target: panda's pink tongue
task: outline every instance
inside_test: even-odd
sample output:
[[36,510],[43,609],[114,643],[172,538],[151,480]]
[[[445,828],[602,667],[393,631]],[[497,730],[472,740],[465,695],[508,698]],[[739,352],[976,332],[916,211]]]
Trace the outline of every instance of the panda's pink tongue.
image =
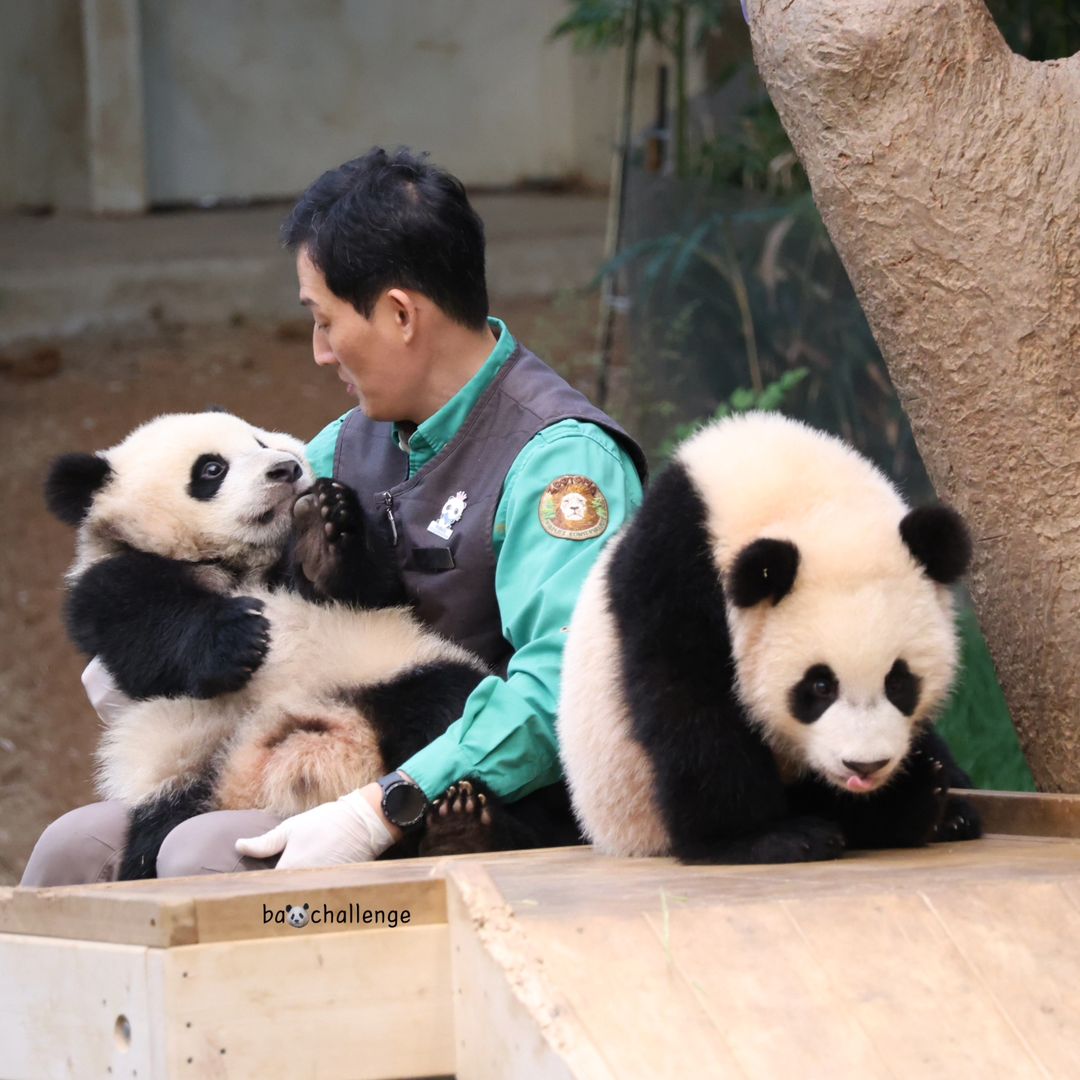
[[872,782],[856,775],[852,775],[847,778],[846,785],[849,790],[859,792],[864,792],[873,789]]

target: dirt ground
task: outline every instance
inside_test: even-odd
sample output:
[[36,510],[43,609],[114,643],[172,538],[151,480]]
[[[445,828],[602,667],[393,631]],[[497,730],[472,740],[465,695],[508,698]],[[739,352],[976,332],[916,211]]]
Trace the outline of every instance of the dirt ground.
[[[153,332],[99,334],[0,355],[0,446],[9,465],[1,480],[5,514],[0,524],[0,843],[0,884],[16,883],[41,828],[60,814],[95,798],[91,781],[92,751],[98,736],[98,720],[84,698],[79,680],[84,660],[68,641],[61,621],[62,575],[73,554],[73,532],[46,513],[41,491],[46,468],[55,455],[70,450],[97,450],[113,445],[137,424],[162,412],[195,410],[218,404],[264,427],[309,437],[350,406],[337,379],[311,363],[308,323],[292,322],[269,327],[240,324],[212,328],[161,324]],[[516,335],[588,393],[594,392],[595,296],[570,295],[552,300],[502,300],[494,308]]]

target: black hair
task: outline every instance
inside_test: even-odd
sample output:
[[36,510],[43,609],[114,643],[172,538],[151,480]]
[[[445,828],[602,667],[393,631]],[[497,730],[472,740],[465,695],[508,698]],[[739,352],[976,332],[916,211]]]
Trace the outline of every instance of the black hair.
[[304,250],[334,295],[351,303],[360,314],[370,319],[377,299],[389,287],[413,289],[431,299],[449,318],[471,329],[483,329],[488,314],[483,224],[469,202],[460,180],[404,146],[391,153],[377,146],[363,155],[322,174],[301,196],[281,228],[282,243],[290,250]]

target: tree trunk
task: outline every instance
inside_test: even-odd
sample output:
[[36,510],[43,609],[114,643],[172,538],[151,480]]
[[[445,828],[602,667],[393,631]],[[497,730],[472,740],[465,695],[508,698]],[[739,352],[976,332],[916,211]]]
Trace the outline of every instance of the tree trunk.
[[1040,789],[1080,791],[1080,58],[1032,63],[1011,53],[981,0],[749,0],[750,22],[756,62],[811,181],[814,197],[879,343],[937,492],[966,516],[977,542],[971,590],[1023,746]]

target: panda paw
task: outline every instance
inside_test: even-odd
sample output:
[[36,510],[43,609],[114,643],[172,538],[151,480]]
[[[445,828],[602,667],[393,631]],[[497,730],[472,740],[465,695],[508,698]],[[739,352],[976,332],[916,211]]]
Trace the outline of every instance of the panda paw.
[[982,825],[980,816],[972,803],[965,799],[950,795],[946,801],[945,812],[932,837],[932,842],[956,842],[977,839],[982,836]]
[[201,630],[198,652],[201,659],[192,673],[190,696],[205,699],[240,690],[265,660],[270,644],[270,623],[263,614],[263,602],[253,597],[240,596],[224,599]]
[[419,844],[418,855],[444,855],[491,851],[496,849],[496,838],[493,826],[494,797],[485,786],[474,780],[462,780],[450,786],[442,797],[436,800],[427,814],[425,832]]
[[720,842],[705,842],[677,849],[676,854],[681,862],[691,864],[773,864],[831,860],[841,857],[846,847],[843,831],[838,823],[822,818],[807,815],[788,819],[771,828],[746,836]]
[[343,573],[344,554],[362,530],[362,514],[355,491],[329,478],[319,478],[310,490],[296,500],[293,509],[295,536],[295,559],[304,580],[324,597],[333,598],[340,589],[339,583]]

